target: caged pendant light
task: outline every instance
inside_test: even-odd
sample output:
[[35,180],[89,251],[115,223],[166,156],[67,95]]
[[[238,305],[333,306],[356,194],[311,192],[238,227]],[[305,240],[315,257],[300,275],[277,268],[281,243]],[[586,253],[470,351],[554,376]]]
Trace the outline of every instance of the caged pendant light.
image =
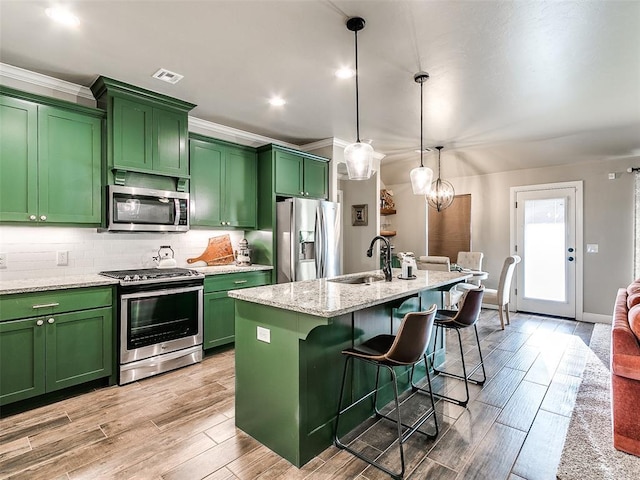
[[355,70],[356,92],[356,122],[357,138],[356,142],[348,145],[344,151],[344,157],[347,168],[348,176],[349,180],[366,180],[370,178],[372,174],[373,160],[373,149],[370,144],[360,142],[359,129],[359,101],[358,78],[358,58],[357,33],[365,27],[365,20],[357,16],[347,19],[347,29],[354,32],[355,40]]
[[438,150],[438,177],[436,181],[432,183],[430,192],[425,195],[425,199],[431,207],[435,208],[439,212],[449,207],[453,202],[455,194],[454,188],[450,182],[441,179],[440,174],[440,156],[443,146],[438,146],[434,147]]
[[423,84],[427,81],[429,77],[428,73],[422,71],[414,74],[414,81],[420,84],[420,167],[417,167],[411,170],[410,177],[412,186],[413,194],[418,195],[424,195],[430,192],[433,176],[433,172],[429,167],[424,167],[423,162],[424,149],[423,144]]

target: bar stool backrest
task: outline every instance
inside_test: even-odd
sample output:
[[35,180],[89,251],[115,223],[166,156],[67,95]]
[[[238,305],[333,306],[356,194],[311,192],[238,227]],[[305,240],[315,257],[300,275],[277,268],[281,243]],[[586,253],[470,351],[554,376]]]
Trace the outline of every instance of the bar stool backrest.
[[415,363],[420,360],[425,352],[432,333],[437,306],[434,304],[429,310],[420,312],[413,312],[407,313],[403,319],[393,343],[385,355],[387,362],[398,365],[410,365]]
[[463,295],[462,303],[457,314],[452,318],[452,322],[461,327],[469,327],[474,325],[478,319],[481,308],[484,291],[484,285],[479,288],[469,290]]

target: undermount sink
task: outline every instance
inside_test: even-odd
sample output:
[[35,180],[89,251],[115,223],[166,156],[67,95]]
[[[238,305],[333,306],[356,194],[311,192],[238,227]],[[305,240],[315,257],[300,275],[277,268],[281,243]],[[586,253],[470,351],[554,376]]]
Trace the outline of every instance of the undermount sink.
[[340,278],[328,279],[328,281],[332,282],[350,284],[372,284],[372,283],[385,280],[384,276],[375,275],[371,275],[367,274],[367,275],[347,277],[345,278]]

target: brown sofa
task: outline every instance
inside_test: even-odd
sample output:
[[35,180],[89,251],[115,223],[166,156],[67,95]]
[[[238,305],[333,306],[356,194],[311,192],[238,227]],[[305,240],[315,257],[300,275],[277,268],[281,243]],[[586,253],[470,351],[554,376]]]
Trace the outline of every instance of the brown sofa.
[[613,433],[613,445],[617,449],[640,457],[640,416],[637,411],[640,404],[640,278],[626,288],[619,289],[614,309],[611,343],[611,373]]

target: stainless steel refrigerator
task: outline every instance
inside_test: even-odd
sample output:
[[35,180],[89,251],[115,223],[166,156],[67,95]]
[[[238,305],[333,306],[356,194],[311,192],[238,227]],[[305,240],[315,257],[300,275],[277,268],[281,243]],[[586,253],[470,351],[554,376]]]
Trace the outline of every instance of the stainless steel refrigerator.
[[294,198],[290,198],[277,203],[277,282],[281,283],[336,276],[340,274],[340,247],[341,213],[340,204],[322,200]]

